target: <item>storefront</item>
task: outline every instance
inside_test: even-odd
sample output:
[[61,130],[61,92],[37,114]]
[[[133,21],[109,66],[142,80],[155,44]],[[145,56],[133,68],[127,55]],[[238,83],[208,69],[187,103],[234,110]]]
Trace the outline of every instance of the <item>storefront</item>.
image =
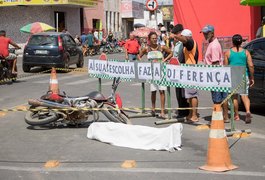
[[81,23],[82,18],[83,14],[81,14],[83,7],[89,7],[97,5],[97,0],[0,0],[0,16],[1,20],[0,29],[6,30],[8,36],[12,38],[15,42],[20,43],[25,43],[30,35],[28,34],[22,33],[18,30],[23,26],[33,22],[37,22],[37,21],[46,23],[56,28],[59,32],[66,28],[73,36],[77,34],[80,35],[83,23]]

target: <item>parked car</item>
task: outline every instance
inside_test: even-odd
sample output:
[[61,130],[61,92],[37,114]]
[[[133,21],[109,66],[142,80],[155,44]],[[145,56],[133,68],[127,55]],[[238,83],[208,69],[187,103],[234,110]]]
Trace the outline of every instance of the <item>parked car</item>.
[[69,68],[70,65],[74,64],[78,67],[83,67],[84,63],[84,60],[82,52],[81,47],[76,44],[72,36],[66,33],[50,32],[43,32],[41,33],[33,34],[29,39],[24,49],[22,67],[24,72],[29,72],[32,67],[36,66],[40,66],[46,68],[54,67],[63,68]]
[[250,52],[254,65],[254,72],[255,70],[254,77],[255,83],[253,87],[249,89],[249,95],[251,102],[251,103],[260,104],[265,104],[265,38],[259,38],[251,41],[242,47],[246,49]]

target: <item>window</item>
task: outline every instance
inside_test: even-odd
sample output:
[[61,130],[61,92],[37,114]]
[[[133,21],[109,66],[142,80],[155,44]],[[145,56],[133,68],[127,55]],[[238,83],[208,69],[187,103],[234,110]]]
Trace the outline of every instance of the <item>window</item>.
[[58,42],[57,39],[57,37],[56,36],[48,35],[35,35],[31,37],[28,43],[28,45],[47,45],[52,46],[50,45],[56,46]]
[[75,42],[70,36],[66,35],[64,37],[63,35],[63,40],[66,46],[67,44],[68,46],[71,45],[75,45],[76,43]]

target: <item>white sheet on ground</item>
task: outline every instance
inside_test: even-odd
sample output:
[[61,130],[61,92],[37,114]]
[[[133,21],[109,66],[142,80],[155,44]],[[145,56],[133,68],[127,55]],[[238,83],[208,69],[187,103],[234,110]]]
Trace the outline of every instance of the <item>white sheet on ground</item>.
[[181,144],[181,139],[182,131],[183,127],[181,123],[176,123],[164,128],[157,128],[145,126],[137,125],[129,125],[120,123],[108,122],[95,122],[90,125],[88,129],[87,136],[90,139],[94,139],[117,146],[132,148],[136,149],[151,150],[166,150],[172,152],[176,150],[180,150]]

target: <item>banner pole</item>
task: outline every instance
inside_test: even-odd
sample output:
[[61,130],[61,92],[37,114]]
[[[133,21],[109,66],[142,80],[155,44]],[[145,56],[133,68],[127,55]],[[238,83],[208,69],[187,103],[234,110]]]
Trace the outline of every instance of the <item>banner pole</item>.
[[229,97],[230,107],[231,121],[231,131],[235,131],[234,115],[234,109],[233,100],[232,96],[230,99]]
[[142,82],[141,85],[141,91],[142,99],[141,97],[142,101],[142,114],[145,113],[145,83]]
[[171,97],[170,86],[168,86],[167,89],[167,95],[168,109],[168,119],[169,119],[173,118],[171,116]]
[[101,92],[102,90],[102,86],[101,85],[102,83],[101,78],[98,78],[98,91]]

